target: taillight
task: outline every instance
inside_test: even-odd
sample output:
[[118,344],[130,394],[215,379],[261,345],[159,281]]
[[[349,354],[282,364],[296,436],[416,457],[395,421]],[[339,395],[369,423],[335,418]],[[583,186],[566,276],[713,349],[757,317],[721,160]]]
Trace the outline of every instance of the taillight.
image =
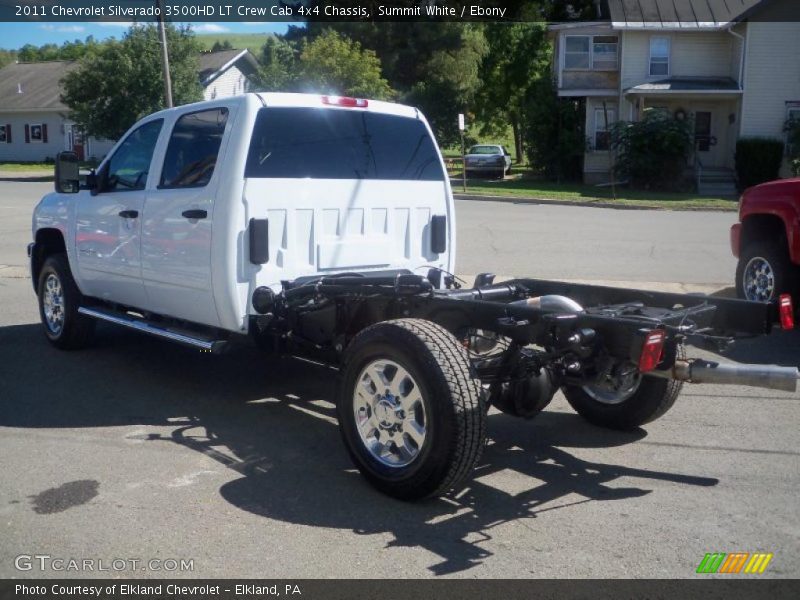
[[790,294],[782,294],[779,298],[779,311],[781,327],[784,330],[790,330],[794,329],[794,312],[792,300]]
[[364,108],[368,107],[368,100],[359,98],[335,96],[322,96],[322,103],[328,105],[343,107],[351,107]]
[[666,335],[664,330],[652,330],[646,334],[639,361],[638,368],[641,373],[652,371],[659,363],[662,357]]

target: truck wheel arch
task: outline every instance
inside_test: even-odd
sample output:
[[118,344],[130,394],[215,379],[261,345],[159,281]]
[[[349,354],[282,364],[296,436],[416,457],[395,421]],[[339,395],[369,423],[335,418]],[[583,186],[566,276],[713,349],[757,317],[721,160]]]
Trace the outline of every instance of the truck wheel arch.
[[36,244],[31,259],[31,273],[34,289],[38,291],[37,286],[39,275],[46,259],[53,254],[64,253],[66,256],[66,246],[63,234],[60,230],[53,228],[43,228],[36,232],[35,240]]

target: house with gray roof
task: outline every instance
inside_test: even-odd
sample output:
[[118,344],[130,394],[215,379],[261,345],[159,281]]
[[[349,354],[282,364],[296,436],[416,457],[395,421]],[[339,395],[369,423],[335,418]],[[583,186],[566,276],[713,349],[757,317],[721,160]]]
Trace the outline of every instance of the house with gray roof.
[[[588,142],[584,158],[584,180],[589,183],[608,182],[613,159],[609,145],[608,124],[618,120],[637,121],[647,109],[665,110],[679,118],[692,119],[695,135],[694,151],[687,169],[694,173],[700,193],[719,194],[734,193],[734,156],[736,141],[744,137],[784,138],[783,126],[789,116],[800,116],[800,2],[796,0],[606,0],[596,3],[598,13],[596,21],[560,23],[549,27],[554,46],[554,68],[559,96],[573,98],[585,107],[585,126]],[[789,174],[787,163],[781,174]]]
[[[69,109],[61,100],[61,79],[78,64],[73,61],[50,61],[31,63],[14,63],[0,69],[0,161],[24,162],[51,159],[64,150],[74,150],[82,159],[103,158],[115,142],[86,136],[69,117]],[[258,66],[255,57],[246,49],[201,53],[198,62],[198,76],[202,85],[205,99],[222,98],[244,93],[250,90]]]

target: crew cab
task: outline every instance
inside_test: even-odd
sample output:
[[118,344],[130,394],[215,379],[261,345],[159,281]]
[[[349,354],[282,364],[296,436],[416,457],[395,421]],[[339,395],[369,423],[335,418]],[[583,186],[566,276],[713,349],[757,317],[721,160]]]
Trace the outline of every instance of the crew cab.
[[89,345],[95,323],[102,320],[206,352],[223,352],[233,344],[252,342],[264,350],[327,363],[340,371],[336,402],[344,444],[361,473],[380,490],[397,498],[414,499],[447,492],[465,482],[485,445],[488,407],[528,419],[541,411],[560,388],[576,411],[597,426],[635,428],[662,416],[674,403],[684,381],[744,384],[793,391],[800,375],[795,367],[733,365],[685,357],[685,343],[723,349],[737,337],[769,333],[775,321],[792,328],[791,302],[758,302],[571,284],[527,278],[496,282],[492,273],[480,273],[468,289],[453,276],[456,246],[455,209],[443,160],[424,116],[413,107],[349,97],[264,93],[194,104],[155,113],[134,124],[99,167],[81,182],[76,155],[66,152],[56,157],[55,189],[35,206],[29,257],[45,336],[56,347],[70,351]]
[[800,178],[773,181],[749,188],[741,196],[739,207],[739,222],[731,227],[730,236],[733,255],[738,258],[736,277],[736,289],[739,297],[750,300],[765,301],[774,300],[782,294],[790,294],[796,299],[800,290]]

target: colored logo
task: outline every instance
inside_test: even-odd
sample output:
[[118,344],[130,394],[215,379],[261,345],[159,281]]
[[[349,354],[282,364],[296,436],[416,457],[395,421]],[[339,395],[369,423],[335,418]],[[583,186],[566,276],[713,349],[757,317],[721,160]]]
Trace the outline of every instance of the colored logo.
[[721,573],[726,574],[737,574],[741,573],[750,574],[760,574],[764,572],[773,557],[773,553],[754,553],[741,552],[737,553],[706,553],[695,572],[703,574]]

